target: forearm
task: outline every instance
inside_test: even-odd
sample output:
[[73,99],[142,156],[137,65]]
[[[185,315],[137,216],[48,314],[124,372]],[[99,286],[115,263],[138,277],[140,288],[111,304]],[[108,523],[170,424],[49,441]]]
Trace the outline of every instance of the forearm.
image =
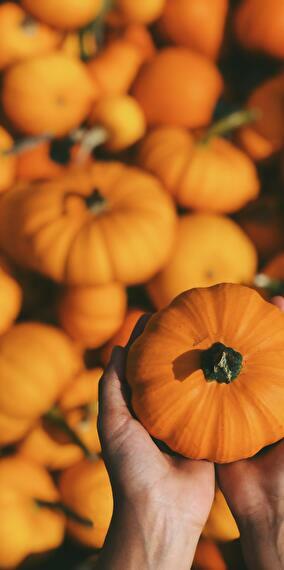
[[241,537],[242,547],[246,563],[249,570],[283,570],[284,566],[284,520],[277,520],[277,517],[273,518],[268,517],[261,521],[243,521],[240,523],[241,531]]

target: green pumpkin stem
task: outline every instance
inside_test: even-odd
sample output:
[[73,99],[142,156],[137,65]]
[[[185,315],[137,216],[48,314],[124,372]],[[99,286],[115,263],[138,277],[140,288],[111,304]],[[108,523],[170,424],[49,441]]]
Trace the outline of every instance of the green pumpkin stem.
[[243,358],[241,354],[233,349],[221,343],[215,343],[208,349],[203,351],[201,355],[201,367],[207,381],[216,381],[219,383],[224,383],[229,384],[238,377],[242,367]]
[[89,459],[93,457],[90,451],[81,439],[77,434],[68,424],[61,410],[55,407],[45,414],[44,419],[51,423],[53,425],[68,436],[71,442],[78,446],[83,452],[85,457]]
[[227,116],[221,119],[212,125],[206,132],[199,142],[205,144],[209,142],[213,137],[224,135],[233,131],[243,126],[247,125],[256,121],[259,116],[259,112],[254,109],[249,110],[242,110],[234,112]]
[[45,508],[57,512],[64,514],[67,518],[71,520],[88,528],[92,528],[94,523],[90,519],[83,517],[75,512],[70,508],[66,505],[59,501],[54,502],[40,499],[34,499],[36,505],[40,508]]

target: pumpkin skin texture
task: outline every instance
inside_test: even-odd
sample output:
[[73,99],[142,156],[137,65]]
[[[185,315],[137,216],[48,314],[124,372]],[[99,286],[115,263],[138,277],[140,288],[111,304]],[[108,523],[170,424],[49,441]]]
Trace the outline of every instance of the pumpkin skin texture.
[[113,506],[112,492],[108,474],[102,459],[92,462],[85,460],[66,470],[61,475],[59,481],[59,489],[64,503],[82,516],[93,520],[93,528],[87,528],[72,521],[67,521],[67,531],[73,539],[85,546],[93,548],[102,548],[112,516]]
[[155,129],[147,135],[141,145],[138,161],[140,165],[158,178],[179,205],[199,211],[218,213],[230,213],[238,210],[248,202],[258,196],[260,185],[256,169],[252,161],[241,151],[229,141],[221,137],[213,137],[209,140],[195,139],[193,135],[185,129],[176,127],[161,127]]
[[159,309],[167,305],[177,295],[183,291],[195,287],[207,287],[221,282],[242,283],[250,283],[254,276],[257,265],[257,256],[254,246],[247,236],[235,222],[228,218],[211,214],[192,214],[180,218],[178,228],[175,250],[167,265],[147,284],[147,290],[154,305]]
[[259,0],[243,0],[235,12],[234,22],[235,32],[238,40],[245,49],[263,52],[271,56],[275,57],[284,58],[284,53],[283,39],[284,31],[284,8],[282,0],[262,0],[260,3]]
[[[5,72],[3,82],[2,102],[5,113],[18,130],[29,135],[38,135],[44,133],[50,133],[55,136],[62,136],[80,125],[90,112],[92,103],[96,98],[95,90],[83,63],[60,52],[56,52],[47,55],[29,59],[14,65]],[[29,76],[29,81],[25,80]]]
[[238,539],[240,535],[237,525],[224,496],[218,487],[215,492],[214,500],[210,514],[202,533],[203,536],[207,538],[222,542],[232,541]]
[[124,320],[122,325],[117,332],[103,348],[101,351],[100,356],[103,364],[107,365],[110,359],[112,351],[115,346],[122,346],[124,347],[127,343],[135,326],[139,319],[144,313],[143,309],[134,308],[130,308],[127,313]]
[[198,128],[208,124],[211,119],[215,106],[223,88],[223,80],[217,68],[213,63],[203,56],[185,48],[179,47],[170,47],[161,50],[147,63],[140,70],[132,88],[132,93],[142,107],[149,125],[163,125],[163,124],[193,128]]
[[9,189],[9,188],[14,182],[16,177],[16,173],[17,163],[16,157],[11,154],[5,154],[6,151],[10,150],[13,146],[14,142],[12,138],[8,132],[4,128],[0,126],[0,189],[0,193],[1,193]]
[[63,542],[65,525],[65,517],[61,514],[46,508],[37,507],[35,499],[54,502],[59,501],[59,494],[48,472],[43,468],[17,455],[12,457],[5,458],[0,460],[0,507],[5,516],[1,517],[0,526],[0,538],[1,542],[0,563],[1,568],[13,568],[19,564],[29,555],[44,552],[58,547]]
[[20,311],[22,303],[22,291],[20,286],[11,274],[5,262],[0,259],[0,335],[4,333],[13,323],[16,319]]
[[102,7],[102,0],[61,0],[59,8],[57,0],[34,0],[20,0],[25,9],[33,15],[37,19],[44,22],[50,26],[64,30],[70,30],[83,27],[95,19]]
[[126,292],[124,286],[118,283],[113,283],[102,286],[92,287],[71,287],[65,290],[61,298],[58,309],[58,315],[60,324],[64,331],[74,340],[84,347],[93,348],[97,348],[112,337],[122,324],[126,312],[127,300]]
[[143,333],[130,349],[127,364],[127,379],[131,389],[133,411],[152,436],[164,442],[175,452],[194,459],[206,459],[219,463],[227,463],[252,456],[265,446],[282,439],[284,433],[283,412],[284,395],[283,384],[284,316],[280,310],[263,300],[257,292],[247,287],[234,284],[221,284],[208,288],[192,289],[181,294],[165,309],[150,318]]
[[198,543],[193,563],[192,570],[228,570],[228,568],[217,545],[211,540],[202,537]]
[[192,49],[212,59],[216,59],[220,49],[223,38],[225,22],[228,9],[228,0],[190,0],[167,0],[161,17],[159,21],[159,28],[164,35],[175,44]]
[[0,70],[19,61],[38,55],[44,54],[50,52],[58,46],[61,40],[61,34],[42,24],[34,20],[19,6],[11,2],[6,2],[0,6],[0,33],[1,41],[0,64]]
[[[39,271],[57,281],[75,285],[103,285],[116,281],[128,284],[140,283],[147,280],[164,265],[169,257],[174,243],[176,227],[176,216],[172,201],[158,181],[151,176],[136,168],[132,168],[118,162],[103,163],[98,162],[79,171],[71,170],[68,175],[56,181],[18,187],[9,191],[9,200],[2,199],[0,217],[0,237],[3,249],[9,251],[9,255],[21,264]],[[99,195],[95,194],[93,189],[99,189]]]

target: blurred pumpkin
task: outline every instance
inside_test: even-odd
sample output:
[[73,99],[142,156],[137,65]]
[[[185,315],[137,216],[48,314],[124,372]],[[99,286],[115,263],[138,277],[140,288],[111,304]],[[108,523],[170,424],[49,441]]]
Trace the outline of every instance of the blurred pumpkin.
[[3,80],[2,102],[5,112],[15,127],[24,133],[34,135],[48,133],[54,136],[62,136],[79,126],[89,113],[93,102],[96,98],[95,90],[83,63],[60,52],[55,52],[48,55],[32,58],[14,65],[5,72]]
[[[58,410],[62,412],[62,418],[78,437],[88,450],[90,454],[100,452],[101,449],[97,429],[98,401],[98,383],[103,371],[100,367],[95,369],[83,371],[70,383],[58,402]],[[31,460],[53,470],[65,469],[81,460],[84,456],[82,448],[70,439],[58,425],[52,421],[52,415],[47,415],[46,419],[39,422],[27,435],[23,441],[19,444],[18,449],[21,454]]]
[[284,282],[284,252],[281,252],[268,262],[262,270],[262,273],[274,279],[280,280]]
[[141,166],[159,178],[178,204],[185,207],[200,211],[220,213],[230,213],[238,210],[249,201],[254,199],[258,196],[260,185],[256,169],[253,163],[246,154],[241,151],[228,140],[219,136],[210,135],[210,130],[201,137],[196,137],[182,127],[159,127],[149,133],[141,144],[138,162]]
[[163,35],[174,43],[194,50],[212,59],[216,59],[219,53],[224,33],[225,22],[228,10],[228,0],[189,0],[167,0],[161,17],[159,21],[159,28]]
[[29,555],[44,552],[59,547],[64,538],[65,524],[65,518],[61,513],[39,505],[39,501],[57,503],[59,499],[59,493],[47,471],[40,466],[28,461],[20,456],[15,456],[0,459],[0,506],[2,514],[0,525],[0,539],[1,543],[0,560],[0,568],[15,568]]
[[144,61],[151,59],[156,52],[156,48],[150,31],[146,26],[140,23],[134,22],[122,27],[121,36],[125,40],[132,44],[140,53],[143,60]]
[[284,58],[284,47],[283,43],[284,29],[284,6],[282,0],[243,0],[236,9],[234,19],[235,32],[238,40],[245,49],[263,52],[274,57]]
[[13,323],[16,319],[20,311],[22,303],[22,291],[20,286],[16,280],[12,275],[6,262],[0,258],[0,335],[4,333]]
[[0,70],[19,61],[38,55],[45,54],[55,49],[58,45],[62,38],[61,34],[38,22],[33,19],[17,4],[10,2],[4,2],[0,7],[0,35],[1,39],[0,62]]
[[17,158],[17,179],[24,180],[52,179],[57,177],[64,173],[65,169],[63,165],[53,160],[50,155],[51,145],[49,142],[43,142],[32,148],[24,151],[19,154]]
[[0,193],[9,189],[10,186],[14,183],[16,176],[17,160],[11,151],[13,147],[14,142],[12,138],[8,132],[4,128],[0,126]]
[[275,153],[275,149],[273,143],[269,140],[260,134],[255,130],[253,126],[244,126],[237,131],[235,137],[236,141],[240,146],[253,160],[258,161],[264,160],[268,158]]
[[209,60],[200,54],[182,47],[169,47],[160,50],[151,60],[142,67],[133,85],[132,92],[144,111],[148,125],[170,125],[197,128],[207,125],[211,120],[214,109],[223,87],[223,80],[216,66]]
[[65,30],[80,28],[85,26],[96,18],[102,7],[102,0],[60,0],[60,7],[57,0],[28,0],[21,0],[21,3],[27,11],[31,13],[35,18],[53,27]]
[[65,37],[63,41],[60,46],[61,51],[70,56],[85,60],[94,57],[96,53],[98,48],[95,34],[93,30],[86,29],[79,32],[69,32]]
[[125,346],[127,343],[136,324],[139,319],[144,313],[143,309],[134,308],[130,308],[126,314],[122,325],[117,332],[101,350],[100,355],[102,361],[104,365],[107,365],[110,359],[112,351],[115,346]]
[[223,494],[218,487],[215,492],[214,502],[213,503],[210,514],[202,533],[204,537],[221,542],[232,541],[238,539],[240,535],[237,525]]
[[198,543],[193,563],[192,570],[228,570],[227,565],[218,546],[214,541],[201,537]]
[[140,283],[148,279],[163,266],[169,257],[174,243],[176,224],[176,214],[171,200],[157,180],[137,168],[130,167],[118,162],[101,163],[97,162],[91,166],[76,170],[71,169],[67,175],[56,181],[16,187],[4,195],[0,210],[0,237],[3,249],[7,251],[12,258],[22,264],[39,271],[57,281],[75,285],[102,285],[117,281],[127,284]]
[[86,348],[97,348],[112,337],[123,323],[127,304],[126,292],[124,286],[118,283],[111,283],[101,286],[93,286],[69,287],[62,292],[58,307],[58,317],[61,326],[68,335],[80,345]]
[[17,324],[0,337],[0,416],[2,425],[11,425],[11,432],[7,429],[0,432],[0,445],[10,444],[24,435],[28,426],[31,427],[41,415],[47,412],[56,402],[67,385],[79,371],[82,367],[82,363],[71,342],[64,333],[53,327],[37,323],[27,323]]
[[59,489],[64,503],[80,515],[93,521],[93,527],[88,529],[70,520],[67,523],[67,531],[73,539],[85,546],[93,548],[102,548],[112,516],[113,506],[112,492],[108,474],[102,459],[92,461],[84,460],[61,473],[59,480]]
[[135,0],[135,2],[132,0],[115,0],[115,9],[118,13],[118,17],[121,17],[122,21],[127,22],[137,22],[146,24],[150,24],[159,18],[164,8],[165,4],[165,0]]
[[197,287],[207,287],[221,282],[240,283],[248,284],[252,282],[257,266],[257,257],[254,245],[238,225],[232,220],[223,216],[208,214],[193,214],[180,217],[174,253],[162,270],[149,282],[147,289],[153,303],[159,309],[171,302],[175,296],[185,290]]
[[267,302],[253,289],[235,284],[228,283],[206,288],[198,288],[186,291],[177,297],[168,307],[152,316],[142,334],[131,347],[128,354],[126,375],[131,391],[133,412],[153,437],[164,442],[172,451],[193,459],[205,459],[219,463],[227,463],[253,456],[262,448],[283,438],[284,432],[283,416],[284,394],[283,387],[284,357],[284,315],[278,308]]

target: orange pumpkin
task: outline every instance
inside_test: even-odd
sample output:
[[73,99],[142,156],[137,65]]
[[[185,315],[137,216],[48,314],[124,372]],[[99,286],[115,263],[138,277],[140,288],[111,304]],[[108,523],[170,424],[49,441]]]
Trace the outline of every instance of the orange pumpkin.
[[79,32],[70,32],[65,36],[63,41],[60,46],[61,51],[70,56],[89,60],[88,59],[95,56],[96,52],[97,54],[98,47],[95,35],[92,29],[86,29]]
[[210,122],[214,109],[223,87],[223,80],[216,66],[202,55],[181,47],[170,47],[162,49],[147,63],[141,69],[133,85],[132,92],[144,111],[147,122],[151,125],[157,125],[162,124],[195,128],[205,126]]
[[101,359],[104,365],[108,364],[114,346],[124,346],[126,345],[135,326],[140,317],[145,313],[142,309],[134,308],[130,308],[127,313],[124,320],[122,325],[118,331],[103,348],[100,353]]
[[164,8],[166,0],[135,0],[135,2],[132,0],[115,0],[115,9],[117,10],[119,17],[121,17],[122,21],[129,22],[137,22],[147,24],[151,23],[158,19],[162,12]]
[[178,204],[185,207],[200,211],[220,213],[230,213],[238,210],[251,200],[256,198],[259,192],[260,186],[256,169],[253,163],[246,154],[235,147],[230,141],[218,136],[206,137],[206,135],[198,138],[183,128],[179,127],[161,127],[155,129],[147,135],[141,145],[138,161],[141,166],[159,178]]
[[284,57],[284,47],[283,43],[284,29],[284,6],[282,0],[246,0],[242,0],[241,4],[236,9],[234,22],[235,26],[235,30],[237,38],[243,47],[250,50],[263,52],[271,56],[282,58]]
[[282,252],[276,256],[266,264],[262,271],[262,273],[263,273],[273,279],[284,281],[284,253]]
[[207,287],[221,282],[242,283],[251,283],[257,267],[257,255],[253,244],[237,224],[232,220],[228,218],[211,214],[192,214],[180,218],[174,253],[167,264],[150,282],[147,287],[150,296],[155,306],[159,309],[171,302],[174,297],[183,291],[195,287]]
[[63,542],[65,526],[65,517],[60,513],[46,507],[39,506],[38,501],[56,503],[59,499],[59,494],[48,472],[41,467],[19,456],[5,458],[0,460],[0,507],[3,514],[0,523],[0,539],[1,543],[0,560],[0,568],[16,568],[29,554],[42,553],[58,547]]
[[98,347],[111,338],[122,324],[127,306],[127,299],[124,286],[118,283],[111,283],[103,286],[91,287],[71,287],[63,291],[58,308],[58,313],[59,321],[61,326],[69,336],[83,347],[94,348]]
[[[97,429],[98,401],[98,383],[103,371],[100,367],[92,370],[84,371],[70,383],[58,402],[58,407],[61,411],[67,424],[75,433],[91,453],[98,453],[101,449]],[[56,429],[56,425],[53,427],[51,419],[44,421],[40,421],[27,435],[18,447],[19,452],[24,456],[53,470],[65,469],[78,462],[83,458],[83,452],[80,446],[70,441],[70,437],[64,435],[60,429]]]
[[0,258],[0,335],[4,333],[13,323],[16,319],[20,311],[22,303],[22,291],[20,286],[16,280],[12,275],[5,261]]
[[195,50],[212,59],[216,59],[218,55],[221,45],[223,39],[226,16],[228,11],[228,0],[190,0],[166,0],[166,4],[159,23],[159,27],[163,35],[176,44]]
[[273,143],[269,140],[260,134],[251,126],[244,126],[235,134],[236,141],[240,146],[253,160],[258,161],[264,160],[268,158],[275,153],[275,149]]
[[122,28],[121,37],[122,37],[138,49],[142,57],[143,61],[151,59],[156,52],[156,48],[151,34],[146,26],[136,22],[137,23],[130,23]]
[[4,195],[1,205],[0,237],[3,249],[9,252],[11,257],[22,264],[40,271],[55,280],[75,285],[101,285],[116,281],[128,284],[140,283],[147,280],[165,264],[171,252],[175,236],[176,224],[176,215],[171,201],[158,181],[137,168],[132,168],[118,162],[103,163],[97,162],[78,171],[70,170],[69,175],[55,181],[14,188]]
[[14,143],[13,139],[10,135],[4,128],[0,126],[0,193],[7,190],[14,183],[16,176],[16,169],[17,161],[14,155],[10,153]]
[[232,541],[238,539],[240,535],[237,525],[224,496],[218,487],[215,492],[214,500],[209,517],[203,530],[203,536],[207,538],[222,542]]
[[61,34],[44,25],[37,22],[33,19],[19,6],[11,2],[4,2],[0,7],[0,34],[1,40],[0,63],[0,70],[19,61],[37,55],[45,54],[56,48],[61,40]]
[[80,515],[93,521],[93,528],[86,528],[72,521],[67,521],[67,530],[71,537],[83,545],[92,548],[101,548],[105,539],[111,519],[113,508],[113,501],[111,487],[108,475],[102,458],[93,462],[85,460],[64,471],[60,476],[59,483],[59,489],[64,503]]
[[16,325],[0,337],[0,424],[10,426],[11,430],[1,430],[0,437],[0,445],[5,445],[13,442],[23,436],[29,427],[33,425],[38,418],[52,407],[67,385],[81,368],[82,364],[80,359],[68,338],[60,331],[53,327],[37,323],[22,323]]
[[5,112],[16,128],[25,133],[34,135],[49,133],[55,136],[62,136],[80,125],[90,112],[92,104],[96,97],[94,88],[83,63],[60,52],[50,54],[29,59],[14,65],[5,72],[3,82],[2,102]]
[[31,13],[35,18],[53,27],[65,30],[80,28],[85,26],[96,18],[102,7],[102,0],[60,0],[60,8],[57,1],[57,0],[34,0],[20,0],[25,9]]
[[127,377],[131,390],[133,411],[152,436],[164,442],[175,452],[194,459],[206,459],[220,463],[226,463],[252,456],[264,447],[283,438],[284,432],[283,415],[284,395],[283,384],[284,362],[284,315],[279,309],[267,302],[253,289],[235,284],[221,284],[208,288],[198,288],[187,291],[178,296],[167,308],[151,317],[143,333],[130,348],[127,365]]
[[63,174],[65,170],[64,166],[54,161],[50,156],[50,150],[51,146],[49,142],[44,142],[32,148],[24,151],[25,152],[20,153],[17,159],[17,178],[21,180],[29,180],[50,179],[55,178]]
[[193,563],[192,570],[229,570],[224,560],[221,552],[219,548],[212,540],[201,538],[198,543]]

